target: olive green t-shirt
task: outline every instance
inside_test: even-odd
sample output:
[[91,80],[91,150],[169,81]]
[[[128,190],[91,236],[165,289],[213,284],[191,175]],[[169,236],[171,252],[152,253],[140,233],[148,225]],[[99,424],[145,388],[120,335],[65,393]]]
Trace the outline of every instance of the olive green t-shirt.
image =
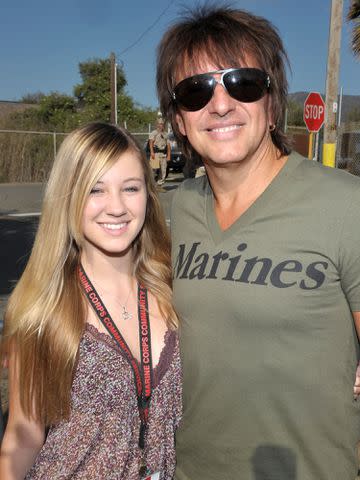
[[356,446],[360,438],[359,406],[352,396],[359,349],[351,311],[360,311],[360,180],[346,173],[330,169],[292,153],[286,164],[257,201],[227,230],[221,231],[214,214],[212,192],[205,177],[185,182],[174,195],[171,219],[175,305],[181,317],[181,341],[184,382],[184,417],[177,436],[177,480],[354,480],[357,470]]

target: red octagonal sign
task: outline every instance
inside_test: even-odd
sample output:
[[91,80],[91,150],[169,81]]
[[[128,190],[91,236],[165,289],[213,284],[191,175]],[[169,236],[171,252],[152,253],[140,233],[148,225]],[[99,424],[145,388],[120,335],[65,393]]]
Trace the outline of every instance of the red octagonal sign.
[[325,116],[325,104],[320,94],[316,92],[311,92],[307,97],[304,103],[303,119],[309,132],[318,132],[322,126],[324,122]]

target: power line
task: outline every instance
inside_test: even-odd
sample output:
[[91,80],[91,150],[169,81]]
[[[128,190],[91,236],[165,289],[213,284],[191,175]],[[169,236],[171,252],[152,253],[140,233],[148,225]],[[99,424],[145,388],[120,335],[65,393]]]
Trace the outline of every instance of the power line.
[[176,0],[171,0],[169,4],[165,8],[159,15],[153,23],[141,34],[137,40],[125,49],[121,51],[118,55],[120,56],[127,52],[132,48],[137,45],[148,32],[158,23],[161,18],[166,12],[174,2]]

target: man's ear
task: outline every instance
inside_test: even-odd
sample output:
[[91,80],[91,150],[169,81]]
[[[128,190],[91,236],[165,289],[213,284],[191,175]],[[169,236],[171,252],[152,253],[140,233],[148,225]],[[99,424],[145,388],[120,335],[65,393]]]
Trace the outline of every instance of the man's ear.
[[180,132],[183,136],[186,136],[186,132],[184,124],[184,122],[181,115],[178,113],[177,112],[175,117],[178,128]]
[[273,111],[272,104],[273,100],[271,95],[268,95],[267,104],[267,114],[269,122],[269,125],[275,125]]

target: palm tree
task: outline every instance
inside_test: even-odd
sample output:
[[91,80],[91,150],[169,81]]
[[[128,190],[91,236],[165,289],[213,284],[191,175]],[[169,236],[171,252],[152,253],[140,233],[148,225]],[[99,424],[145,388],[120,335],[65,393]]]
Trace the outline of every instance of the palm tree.
[[352,0],[350,6],[347,16],[347,20],[353,22],[353,30],[351,44],[353,52],[355,56],[360,56],[360,0]]

